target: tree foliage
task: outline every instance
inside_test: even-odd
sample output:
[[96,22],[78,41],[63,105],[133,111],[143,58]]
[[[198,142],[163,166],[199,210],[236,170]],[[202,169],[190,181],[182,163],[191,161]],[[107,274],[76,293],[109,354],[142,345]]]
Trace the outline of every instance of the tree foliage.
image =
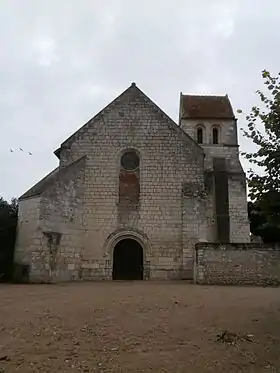
[[268,193],[273,192],[280,192],[280,72],[277,77],[272,77],[268,71],[264,70],[262,73],[264,83],[267,88],[267,95],[259,90],[257,91],[261,105],[253,107],[250,114],[245,117],[248,123],[248,129],[243,131],[244,135],[253,141],[257,148],[257,152],[246,152],[242,154],[253,164],[261,168],[264,173],[260,175],[251,169],[249,172],[249,195],[252,200],[259,200]]
[[280,72],[275,78],[267,71],[263,69],[262,74],[265,87],[265,93],[258,89],[257,94],[260,100],[259,106],[254,106],[246,117],[248,125],[246,130],[243,130],[244,135],[248,138],[252,140],[256,147],[256,152],[245,152],[241,154],[253,165],[255,169],[250,169],[248,176],[249,196],[251,200],[249,204],[249,212],[252,233],[259,235],[267,242],[274,241],[280,241]]
[[11,279],[13,270],[13,262],[14,250],[16,235],[17,219],[18,207],[18,203],[16,199],[12,199],[11,204],[0,197],[0,281],[3,281]]
[[[268,208],[257,201],[253,202],[249,201],[248,204],[248,211],[250,223],[250,229],[251,233],[262,238],[263,242],[266,243],[280,242],[280,229],[279,225],[271,221],[269,212]],[[271,201],[266,202],[269,204]],[[274,209],[277,207],[275,205]]]

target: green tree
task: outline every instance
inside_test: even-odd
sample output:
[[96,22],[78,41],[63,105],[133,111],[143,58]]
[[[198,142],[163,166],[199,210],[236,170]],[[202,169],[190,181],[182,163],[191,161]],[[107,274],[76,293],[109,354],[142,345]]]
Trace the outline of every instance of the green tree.
[[14,251],[16,235],[17,219],[18,207],[18,203],[16,199],[12,199],[11,204],[0,197],[0,281],[6,281],[11,279],[13,271],[13,263]]
[[280,241],[280,73],[274,78],[268,71],[263,70],[262,75],[266,89],[264,93],[258,89],[257,94],[260,101],[259,105],[252,108],[250,114],[245,117],[248,124],[247,129],[242,131],[246,137],[252,140],[256,147],[256,152],[243,152],[243,154],[255,168],[249,170],[248,178],[249,194],[252,203],[249,207],[249,212],[251,219],[251,229],[252,227],[252,218],[254,227],[256,227],[256,221],[259,224],[257,230],[266,241]]
[[[263,242],[267,243],[280,242],[280,230],[279,226],[275,223],[271,222],[270,215],[267,206],[263,206],[263,200],[260,204],[258,200],[254,202],[248,201],[248,211],[250,223],[250,229],[253,234],[262,238]],[[274,204],[273,209],[276,210],[277,208],[277,201],[272,201]],[[267,203],[269,206],[270,201],[268,199]],[[279,204],[279,199],[278,202]]]

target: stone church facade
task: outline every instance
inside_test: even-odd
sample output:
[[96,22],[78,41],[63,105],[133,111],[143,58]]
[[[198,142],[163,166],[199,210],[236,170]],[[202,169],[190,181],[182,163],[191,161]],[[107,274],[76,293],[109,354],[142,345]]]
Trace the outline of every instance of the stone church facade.
[[237,132],[237,123],[228,96],[197,96],[180,94],[179,125],[173,121],[133,83],[130,87],[70,137],[54,152],[59,160],[59,166],[24,194],[19,201],[19,213],[15,260],[19,264],[24,265],[31,281],[39,282],[105,279],[191,279],[193,275],[196,242],[246,243],[250,241],[247,205],[245,176],[239,158]]

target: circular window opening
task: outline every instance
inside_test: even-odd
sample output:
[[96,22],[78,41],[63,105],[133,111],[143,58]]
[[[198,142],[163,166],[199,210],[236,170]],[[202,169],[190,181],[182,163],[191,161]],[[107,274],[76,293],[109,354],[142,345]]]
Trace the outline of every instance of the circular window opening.
[[138,168],[139,166],[140,161],[138,156],[135,151],[128,151],[124,153],[121,159],[121,165],[124,169],[128,171],[132,171]]

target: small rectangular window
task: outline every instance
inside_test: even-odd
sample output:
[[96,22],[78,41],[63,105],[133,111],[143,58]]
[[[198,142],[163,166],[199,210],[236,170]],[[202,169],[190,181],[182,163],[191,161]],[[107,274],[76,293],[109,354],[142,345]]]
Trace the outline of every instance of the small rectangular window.
[[216,128],[214,127],[212,131],[213,143],[214,144],[218,144],[219,142],[219,133],[218,128]]
[[202,128],[198,128],[197,131],[197,142],[200,144],[204,143],[203,142],[203,130]]

